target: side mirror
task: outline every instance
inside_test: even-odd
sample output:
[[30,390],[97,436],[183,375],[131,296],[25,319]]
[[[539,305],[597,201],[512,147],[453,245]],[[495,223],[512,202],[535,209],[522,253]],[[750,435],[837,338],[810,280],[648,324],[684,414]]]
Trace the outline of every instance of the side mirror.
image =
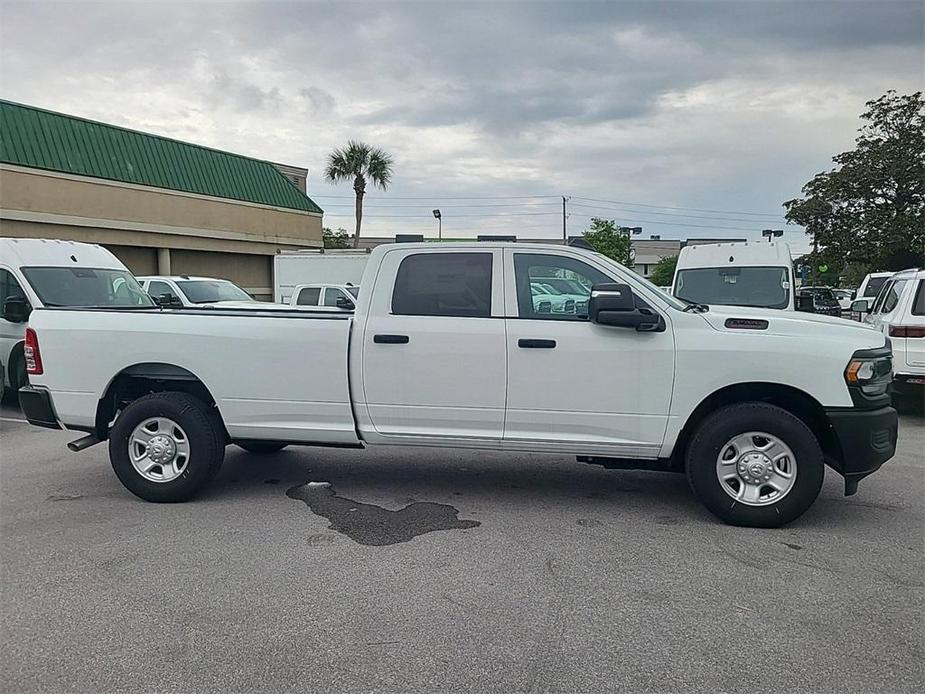
[[814,301],[812,295],[797,295],[795,298],[795,307],[797,311],[810,312],[814,312]]
[[2,315],[5,320],[14,323],[19,323],[26,322],[31,312],[31,307],[25,299],[21,298],[10,298],[4,303]]
[[869,299],[865,298],[859,299],[853,301],[850,307],[850,311],[858,313],[866,313],[870,312],[870,304]]
[[342,295],[341,295],[336,298],[336,307],[340,309],[349,310],[353,310],[355,306],[354,302]]
[[153,297],[154,302],[159,306],[167,308],[176,307],[181,307],[182,303],[177,296],[167,293],[166,293]]
[[648,308],[636,308],[636,301],[630,285],[615,283],[602,283],[592,286],[588,309],[589,320],[600,325],[620,327],[629,327],[641,332],[660,332],[665,330],[665,321],[660,315]]

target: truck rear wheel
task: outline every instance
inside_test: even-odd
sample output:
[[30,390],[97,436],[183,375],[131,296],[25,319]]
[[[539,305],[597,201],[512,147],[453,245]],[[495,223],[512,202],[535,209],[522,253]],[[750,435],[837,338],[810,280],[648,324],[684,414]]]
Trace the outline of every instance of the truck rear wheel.
[[820,491],[824,476],[824,459],[818,440],[804,422],[782,408],[759,402],[748,402],[725,407],[708,416],[697,428],[689,445],[686,459],[688,480],[695,494],[714,515],[732,525],[768,528],[781,526],[799,517],[812,505]]
[[178,502],[190,499],[205,486],[220,469],[224,456],[224,438],[208,406],[199,399],[185,393],[164,392],[151,394],[134,401],[120,414],[111,431],[109,441],[110,460],[117,477],[127,489],[140,498],[153,502]]

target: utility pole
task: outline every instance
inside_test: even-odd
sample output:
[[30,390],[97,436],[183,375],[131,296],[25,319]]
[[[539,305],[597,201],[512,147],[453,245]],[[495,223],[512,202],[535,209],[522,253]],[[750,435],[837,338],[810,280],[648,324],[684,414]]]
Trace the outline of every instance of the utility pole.
[[568,241],[567,230],[567,211],[566,204],[570,197],[568,196],[562,196],[562,222],[563,244],[567,245]]

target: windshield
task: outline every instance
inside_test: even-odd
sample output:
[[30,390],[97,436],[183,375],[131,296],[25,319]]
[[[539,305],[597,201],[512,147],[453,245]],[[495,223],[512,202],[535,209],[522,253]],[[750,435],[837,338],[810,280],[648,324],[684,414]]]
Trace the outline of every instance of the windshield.
[[889,276],[882,276],[880,277],[871,277],[868,281],[863,296],[866,297],[876,297],[880,289],[889,278]]
[[186,296],[190,302],[195,304],[212,303],[220,301],[254,301],[252,297],[232,283],[225,280],[185,280],[176,282],[177,285]]
[[43,304],[50,307],[151,307],[155,304],[140,286],[132,274],[126,270],[79,267],[28,267],[21,270]]
[[688,301],[710,305],[727,305],[783,309],[789,306],[789,273],[786,267],[724,267],[720,268],[697,268],[678,270],[674,295]]
[[348,285],[347,290],[354,298],[357,298],[359,293],[359,287],[355,286],[349,286]]

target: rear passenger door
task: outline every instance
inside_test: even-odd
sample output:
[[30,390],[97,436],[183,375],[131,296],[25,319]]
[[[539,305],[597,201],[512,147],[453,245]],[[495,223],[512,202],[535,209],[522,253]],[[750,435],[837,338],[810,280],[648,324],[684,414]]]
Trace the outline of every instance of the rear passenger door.
[[442,440],[460,445],[500,443],[504,417],[506,367],[503,310],[502,254],[500,250],[466,251],[418,249],[395,249],[385,254],[378,272],[379,282],[371,295],[362,342],[362,363],[360,367],[366,418],[358,411],[361,429],[368,440],[384,442],[413,439]]

